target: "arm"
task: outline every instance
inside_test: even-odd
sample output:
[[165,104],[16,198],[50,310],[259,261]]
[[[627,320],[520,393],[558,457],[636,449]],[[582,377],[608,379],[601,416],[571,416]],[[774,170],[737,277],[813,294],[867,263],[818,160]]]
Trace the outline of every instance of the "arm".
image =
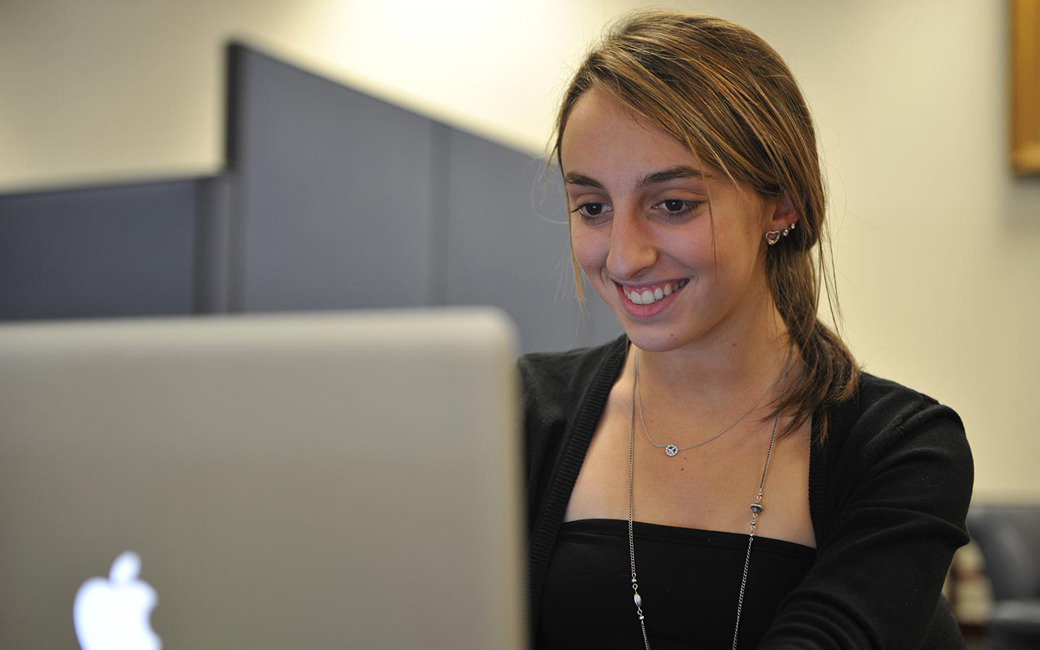
[[889,384],[880,394],[861,397],[867,405],[849,422],[837,422],[831,438],[823,449],[813,446],[826,475],[810,477],[810,496],[819,547],[816,564],[796,590],[781,605],[774,623],[758,647],[764,649],[917,649],[927,638],[930,649],[944,631],[956,638],[956,633],[940,594],[954,550],[968,541],[964,520],[970,498],[973,475],[971,455],[960,420],[954,412],[917,393]]

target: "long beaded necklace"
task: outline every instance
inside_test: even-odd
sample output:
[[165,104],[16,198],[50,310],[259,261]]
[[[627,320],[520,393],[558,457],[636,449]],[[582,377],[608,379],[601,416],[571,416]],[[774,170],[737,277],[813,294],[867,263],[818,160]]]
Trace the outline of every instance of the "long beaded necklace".
[[[737,650],[740,621],[749,569],[752,545],[754,540],[758,516],[765,510],[762,502],[764,487],[777,434],[779,421],[793,356],[793,345],[786,361],[778,403],[777,414],[774,420],[770,441],[755,501],[750,504],[751,516],[750,529],[738,599],[732,645],[732,650]],[[633,528],[635,411],[637,393],[639,352],[637,347],[634,357],[634,370],[632,394],[632,409],[630,425],[629,482],[628,531],[631,578],[634,601],[646,650],[651,650],[645,623],[645,618],[642,608],[643,601],[638,589]]]

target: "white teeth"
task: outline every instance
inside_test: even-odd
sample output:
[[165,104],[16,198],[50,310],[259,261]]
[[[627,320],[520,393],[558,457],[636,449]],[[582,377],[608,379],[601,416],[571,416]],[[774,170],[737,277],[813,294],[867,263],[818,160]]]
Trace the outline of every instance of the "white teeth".
[[682,280],[673,284],[667,283],[652,290],[647,289],[641,292],[624,290],[624,294],[635,304],[644,305],[649,305],[670,295],[687,284],[689,280]]

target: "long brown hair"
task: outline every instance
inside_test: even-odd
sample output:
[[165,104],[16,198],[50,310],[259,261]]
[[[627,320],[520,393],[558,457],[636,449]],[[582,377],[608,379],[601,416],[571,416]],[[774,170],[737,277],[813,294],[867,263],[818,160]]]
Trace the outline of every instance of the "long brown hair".
[[[640,115],[652,121],[703,160],[722,171],[732,182],[742,184],[768,199],[786,196],[799,214],[798,227],[766,253],[766,272],[770,293],[806,368],[801,382],[790,391],[787,404],[794,407],[794,418],[783,433],[793,432],[819,408],[850,399],[858,384],[860,369],[841,338],[818,319],[817,311],[824,286],[834,322],[841,320],[824,226],[826,201],[812,116],[792,73],[776,51],[752,31],[719,18],[661,11],[641,11],[628,15],[611,28],[600,45],[588,53],[566,91],[556,121],[551,158],[562,168],[560,147],[566,122],[577,100],[591,88],[605,91]],[[580,268],[571,252],[579,299],[583,297]],[[826,438],[827,422],[823,419],[817,443]]]

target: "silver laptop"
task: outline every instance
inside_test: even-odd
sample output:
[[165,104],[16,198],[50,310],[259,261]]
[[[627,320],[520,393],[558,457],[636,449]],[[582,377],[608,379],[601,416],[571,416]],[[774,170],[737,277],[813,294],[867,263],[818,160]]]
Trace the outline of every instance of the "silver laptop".
[[524,647],[521,510],[513,328],[499,312],[474,310],[365,313],[0,326],[0,648],[88,650],[367,648],[518,649]]

